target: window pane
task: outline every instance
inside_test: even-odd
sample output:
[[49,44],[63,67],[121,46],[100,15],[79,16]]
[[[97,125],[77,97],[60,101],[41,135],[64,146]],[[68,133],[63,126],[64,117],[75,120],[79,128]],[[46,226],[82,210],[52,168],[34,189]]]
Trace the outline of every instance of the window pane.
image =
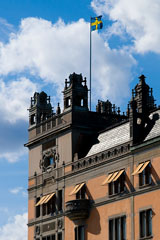
[[78,240],[84,240],[84,226],[79,226],[78,229]]
[[146,229],[146,222],[145,215],[145,211],[144,211],[140,213],[140,237],[145,237]]
[[113,220],[110,220],[109,223],[109,240],[113,240],[114,238],[113,239],[114,227]]
[[124,171],[120,178],[120,192],[123,192],[125,189],[125,173]]
[[62,190],[59,190],[58,193],[58,211],[61,211],[62,209]]
[[55,240],[55,235],[52,235],[52,238],[50,239]]
[[114,183],[112,182],[110,183],[109,184],[109,195],[115,194],[114,193]]
[[147,232],[146,230],[146,236],[148,236],[152,235],[152,210],[150,209],[146,211],[146,228]]
[[119,193],[120,191],[120,187],[119,178],[117,181],[113,182],[114,187],[113,194]]
[[146,168],[146,184],[151,184],[151,164],[149,164]]
[[81,226],[81,239],[79,240],[85,240],[85,233],[84,226]]
[[120,218],[116,218],[115,221],[115,240],[120,240],[120,234],[121,236],[120,231],[120,226],[121,226],[120,222]]
[[62,240],[62,233],[58,233],[58,240]]
[[78,233],[78,228],[76,226],[75,231],[75,240],[78,240],[78,235],[77,237]]
[[126,238],[126,217],[125,216],[121,218],[121,240],[125,240]]
[[[39,205],[37,206],[36,207],[36,218],[40,217],[40,205]],[[36,201],[36,203],[38,203],[40,199],[41,198],[37,198]]]

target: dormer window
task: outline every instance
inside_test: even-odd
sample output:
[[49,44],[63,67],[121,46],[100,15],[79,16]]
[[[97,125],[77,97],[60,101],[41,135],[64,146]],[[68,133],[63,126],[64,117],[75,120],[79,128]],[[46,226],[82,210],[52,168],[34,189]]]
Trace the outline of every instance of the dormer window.
[[85,106],[84,105],[84,99],[81,99],[81,107]]
[[150,161],[145,161],[147,162],[140,163],[133,173],[131,174],[134,175],[138,175],[139,173],[139,185],[140,187],[151,184],[151,165]]
[[[55,212],[56,208],[55,202],[56,198],[55,197],[55,193],[51,193],[47,195],[46,195],[41,198],[38,198],[39,202],[38,200],[35,206],[37,211],[38,207],[40,210],[40,206],[42,206],[42,213],[44,217],[44,215],[53,214]],[[39,216],[40,215],[36,216],[39,217]]]
[[71,105],[71,98],[69,97],[67,98],[66,99],[66,108],[70,107]]
[[35,124],[35,114],[32,114],[31,117],[31,125]]
[[77,184],[74,188],[69,195],[71,196],[72,195],[76,195],[76,199],[85,199],[86,197],[86,184],[84,183],[79,183],[81,184]]
[[103,185],[108,184],[109,192],[109,196],[124,192],[125,190],[125,170],[123,169],[118,171],[117,171],[109,174],[105,180],[102,184]]

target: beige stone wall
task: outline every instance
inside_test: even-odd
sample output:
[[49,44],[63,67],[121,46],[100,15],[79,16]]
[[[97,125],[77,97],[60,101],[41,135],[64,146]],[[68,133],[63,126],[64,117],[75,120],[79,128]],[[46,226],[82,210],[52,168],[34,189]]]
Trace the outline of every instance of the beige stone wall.
[[65,163],[67,163],[71,162],[72,156],[72,145],[71,141],[72,139],[71,132],[68,132],[67,134],[59,136],[57,139],[58,151],[60,159],[60,163],[62,164],[64,160]]
[[42,145],[38,145],[40,146],[35,146],[35,147],[30,149],[29,154],[29,177],[35,176],[34,175],[34,174],[36,170],[37,174],[40,174],[42,171],[39,166],[39,163],[42,158],[42,154],[41,153],[42,149]]

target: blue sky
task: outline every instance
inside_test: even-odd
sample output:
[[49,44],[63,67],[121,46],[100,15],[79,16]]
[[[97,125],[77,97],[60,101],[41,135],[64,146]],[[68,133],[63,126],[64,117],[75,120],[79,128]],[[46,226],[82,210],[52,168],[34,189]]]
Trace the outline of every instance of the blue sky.
[[[129,0],[60,0],[6,0],[0,2],[0,117],[0,131],[1,135],[0,142],[0,188],[1,192],[0,205],[0,240],[15,240],[26,239],[27,199],[28,155],[27,150],[22,145],[27,142],[28,114],[27,109],[29,105],[30,98],[35,91],[45,90],[51,96],[52,104],[55,108],[59,100],[63,109],[61,90],[62,91],[64,84],[64,79],[68,77],[71,72],[80,73],[89,80],[89,22],[90,16],[102,15],[104,27],[101,31],[92,33],[93,47],[92,70],[92,84],[93,88],[92,97],[92,109],[94,109],[98,99],[109,100],[119,106],[125,111],[131,95],[131,90],[138,81],[139,74],[143,74],[147,77],[146,81],[153,89],[153,93],[158,105],[160,104],[160,85],[159,80],[160,70],[159,66],[160,58],[160,31],[159,27],[160,17],[160,4],[159,0]],[[14,230],[12,231],[7,231],[8,228]]]

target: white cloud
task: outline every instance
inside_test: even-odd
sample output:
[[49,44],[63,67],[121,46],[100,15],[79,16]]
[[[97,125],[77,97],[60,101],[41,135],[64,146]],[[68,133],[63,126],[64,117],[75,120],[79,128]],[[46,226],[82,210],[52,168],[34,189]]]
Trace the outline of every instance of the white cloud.
[[150,51],[152,51],[156,53],[160,53],[160,47],[159,43],[160,39],[160,30],[159,26],[160,18],[160,1],[158,0],[129,0],[92,0],[91,4],[93,8],[97,14],[105,14],[109,16],[110,20],[114,21],[113,26],[113,33],[119,34],[118,27],[124,30],[123,35],[124,32],[128,33],[133,40],[135,50],[140,53],[144,53]]
[[7,224],[0,227],[0,240],[23,240],[21,239],[27,240],[27,213],[25,213],[21,215],[16,215],[14,218],[10,219],[8,223]]
[[1,134],[0,143],[0,160],[5,159],[9,162],[13,163],[19,160],[24,157],[27,152],[23,145],[26,141],[26,137],[28,117],[28,111],[27,111],[30,102],[30,98],[33,94],[38,88],[37,84],[32,82],[32,81],[25,77],[20,77],[15,80],[11,78],[12,80],[5,81],[1,77],[0,82],[0,111],[1,119],[0,130]]
[[[30,18],[22,20],[18,33],[12,34],[8,43],[6,44],[1,43],[0,48],[0,74],[2,75],[14,74],[19,72],[23,73],[27,70],[31,75],[41,77],[46,83],[51,82],[55,87],[55,91],[53,94],[58,98],[62,98],[61,92],[64,85],[64,79],[69,76],[70,73],[74,72],[81,73],[89,79],[89,24],[82,19],[76,22],[66,24],[61,20],[54,24],[44,19]],[[101,36],[94,32],[93,35],[93,78],[94,94],[93,99],[95,104],[98,97],[106,98],[108,97],[112,100],[117,102],[128,95],[128,84],[131,79],[131,69],[135,62],[131,55],[126,50],[111,50],[108,45],[104,41]],[[15,118],[12,119],[20,118],[25,116],[24,111],[25,107],[23,97],[14,102],[18,105],[17,109],[21,109],[17,114],[15,110]],[[22,104],[18,101],[22,99]]]
[[[32,18],[27,18],[22,20],[18,32],[11,32],[10,37],[7,42],[0,42],[0,109],[1,121],[0,130],[1,134],[0,147],[0,159],[5,159],[10,162],[15,162],[24,157],[26,151],[23,146],[26,137],[28,118],[28,114],[27,109],[29,108],[30,98],[35,91],[39,91],[43,85],[53,84],[53,100],[62,101],[62,96],[61,92],[64,86],[64,79],[68,77],[71,72],[81,73],[89,80],[89,23],[81,19],[79,21],[65,24],[61,19],[54,24],[44,19]],[[135,65],[135,61],[128,51],[124,49],[122,50],[111,49],[108,44],[104,41],[103,37],[96,32],[92,32],[93,45],[92,84],[93,88],[92,101],[95,104],[99,98],[106,100],[108,98],[115,103],[119,104],[129,95],[129,83],[132,79],[131,74],[131,68]]]
[[0,110],[1,118],[10,122],[10,123],[14,123],[18,120],[28,120],[28,116],[27,109],[29,106],[30,98],[36,90],[37,88],[36,84],[24,77],[22,77],[17,80],[13,80],[6,83],[2,78],[0,81]]
[[9,190],[10,192],[11,193],[16,195],[17,194],[22,190],[23,190],[23,187],[17,187]]
[[[20,144],[18,143],[17,142],[15,150],[11,149],[10,152],[8,148],[8,150],[4,150],[1,154],[0,152],[0,159],[6,159],[8,162],[13,163],[14,163],[20,160],[22,156],[23,157],[27,151],[28,150],[24,148],[24,145],[23,147],[18,145]],[[14,139],[11,140],[14,141]],[[13,125],[12,127],[14,127]]]
[[9,190],[10,193],[16,195],[20,193],[21,195],[25,198],[28,196],[27,191],[25,191],[23,187],[16,187],[14,188]]
[[10,33],[12,32],[12,34],[15,30],[14,31],[14,26],[12,24],[8,23],[6,19],[0,17],[0,41],[7,41]]

